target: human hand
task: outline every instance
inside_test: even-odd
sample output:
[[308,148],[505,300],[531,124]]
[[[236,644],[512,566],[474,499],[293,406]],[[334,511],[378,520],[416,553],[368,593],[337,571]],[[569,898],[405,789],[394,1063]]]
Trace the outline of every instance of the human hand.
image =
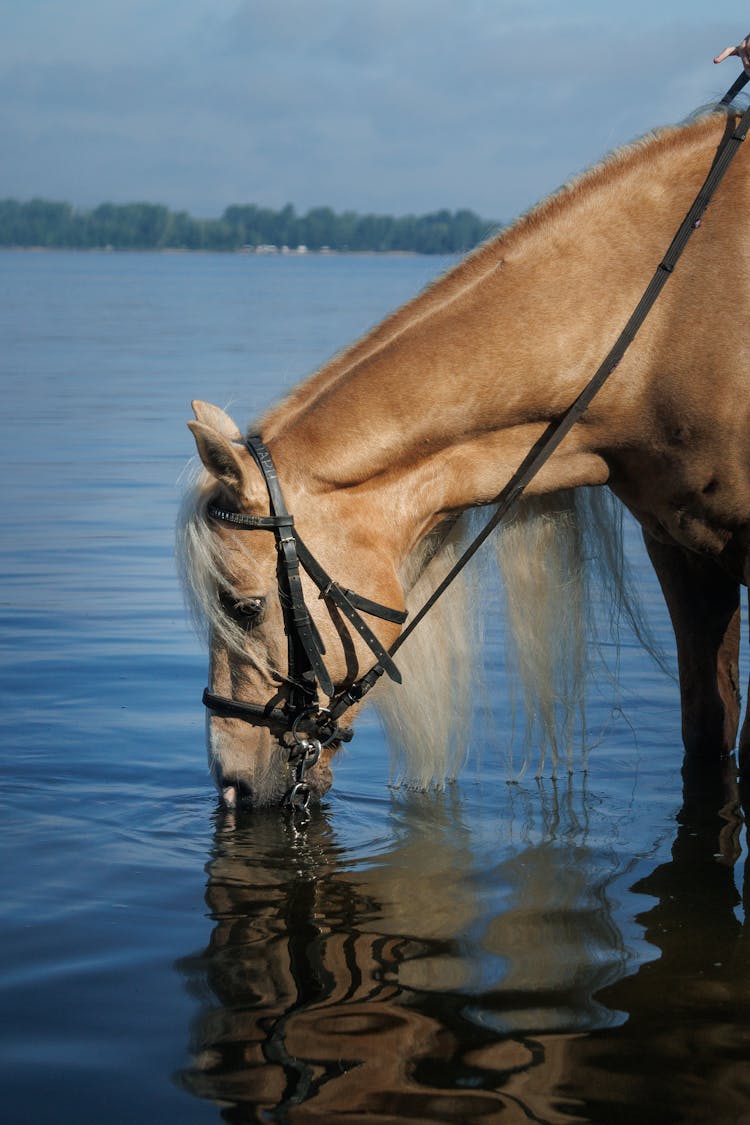
[[750,34],[743,41],[736,46],[725,48],[719,55],[714,58],[714,63],[720,63],[732,56],[737,56],[741,61],[746,74],[750,75]]

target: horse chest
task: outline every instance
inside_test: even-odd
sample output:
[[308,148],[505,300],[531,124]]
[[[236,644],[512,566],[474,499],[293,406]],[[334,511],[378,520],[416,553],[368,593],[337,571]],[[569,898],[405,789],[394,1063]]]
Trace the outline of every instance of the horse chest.
[[746,528],[750,527],[750,475],[741,459],[732,457],[730,448],[720,440],[715,443],[708,434],[705,441],[692,441],[689,445],[673,442],[665,443],[656,448],[620,452],[611,462],[610,486],[646,529],[658,539],[675,543],[689,550],[716,557],[742,555],[744,564]]

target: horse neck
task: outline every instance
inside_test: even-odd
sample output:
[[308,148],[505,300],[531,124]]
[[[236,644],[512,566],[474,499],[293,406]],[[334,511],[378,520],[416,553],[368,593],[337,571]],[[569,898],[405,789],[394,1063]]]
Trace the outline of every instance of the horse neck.
[[[716,117],[654,140],[601,167],[502,235],[318,374],[266,421],[276,453],[301,489],[329,497],[368,499],[360,519],[372,519],[376,508],[399,528],[401,549],[408,551],[444,514],[493,500],[545,426],[560,415],[592,374],[637,301],[704,176],[723,127]],[[636,361],[627,357],[616,378],[600,396],[586,426],[577,428],[533,487],[536,492],[605,481],[608,473],[601,453],[638,415],[650,378],[647,358],[663,314],[657,307],[643,332]]]

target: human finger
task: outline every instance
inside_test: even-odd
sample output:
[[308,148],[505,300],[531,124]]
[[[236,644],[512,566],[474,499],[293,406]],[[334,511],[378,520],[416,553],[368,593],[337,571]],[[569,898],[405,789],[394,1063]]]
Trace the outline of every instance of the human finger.
[[725,48],[719,55],[714,58],[714,63],[720,63],[724,61],[729,57],[736,55],[739,55],[739,50],[737,46],[731,46]]

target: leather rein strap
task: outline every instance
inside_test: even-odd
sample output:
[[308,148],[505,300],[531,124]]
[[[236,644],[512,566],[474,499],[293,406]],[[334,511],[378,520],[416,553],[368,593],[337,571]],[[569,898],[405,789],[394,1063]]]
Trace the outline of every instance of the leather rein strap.
[[[259,437],[250,436],[246,442],[266,481],[271,502],[272,517],[249,516],[209,506],[210,517],[240,528],[275,530],[282,563],[281,575],[289,593],[290,609],[285,608],[290,649],[290,680],[299,660],[298,647],[305,651],[306,661],[304,694],[311,711],[322,715],[327,741],[352,735],[337,726],[338,719],[367,693],[385,672],[396,682],[402,681],[392,657],[495,529],[517,505],[526,488],[556,450],[621,361],[654,304],[694,231],[701,225],[702,216],[750,128],[750,106],[720,145],[709,173],[637,306],[601,365],[571,405],[540,437],[494,502],[494,513],[387,652],[358,614],[358,610],[401,624],[407,615],[379,605],[333,583],[296,534],[292,517],[287,512],[271,456]],[[376,656],[377,664],[336,697],[322,658],[324,648],[305,605],[299,574],[300,563],[321,591],[321,596],[331,600],[351,622]],[[290,722],[295,716],[272,707],[241,703],[215,695],[206,689],[203,702],[214,711],[253,722]],[[743,72],[720,101],[728,106],[750,79]],[[315,705],[315,679],[330,700],[329,707],[319,708]],[[296,701],[296,720],[305,711]]]

